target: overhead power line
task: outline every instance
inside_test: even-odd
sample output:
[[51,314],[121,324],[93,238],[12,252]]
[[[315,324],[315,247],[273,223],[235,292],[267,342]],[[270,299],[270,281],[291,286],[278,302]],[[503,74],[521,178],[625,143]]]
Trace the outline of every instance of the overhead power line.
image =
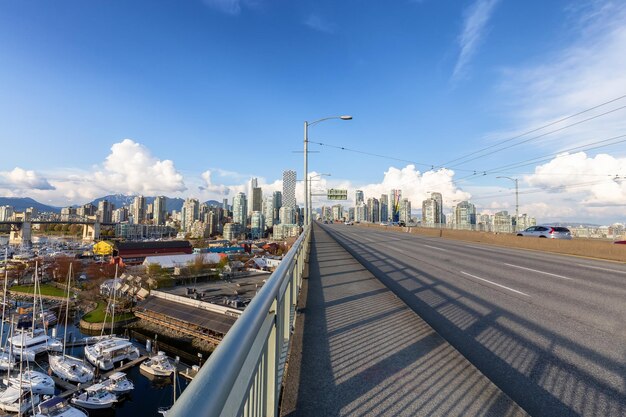
[[445,166],[451,163],[466,159],[466,158],[496,147],[544,129],[570,119],[604,106],[620,100],[626,98],[626,94],[618,97],[581,111],[576,113],[527,131],[484,148],[454,159],[437,166]]

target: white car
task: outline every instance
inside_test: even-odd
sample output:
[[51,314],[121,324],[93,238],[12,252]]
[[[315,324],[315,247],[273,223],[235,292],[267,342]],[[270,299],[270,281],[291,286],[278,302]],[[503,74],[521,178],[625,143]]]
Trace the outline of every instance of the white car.
[[571,233],[569,229],[565,227],[554,226],[544,225],[538,226],[532,226],[528,228],[523,231],[518,231],[516,236],[526,236],[542,238],[561,239],[565,239],[569,240],[572,239]]

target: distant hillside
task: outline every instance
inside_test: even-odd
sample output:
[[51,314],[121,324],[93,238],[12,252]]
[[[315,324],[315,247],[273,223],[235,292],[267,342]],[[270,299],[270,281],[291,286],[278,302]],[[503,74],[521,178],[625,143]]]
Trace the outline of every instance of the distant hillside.
[[13,207],[15,211],[23,211],[30,207],[36,208],[40,212],[51,212],[60,213],[61,208],[47,205],[40,203],[35,200],[31,198],[2,197],[0,197],[0,206],[8,205]]
[[[38,202],[31,198],[0,197],[0,206],[8,205],[13,207],[15,211],[23,211],[30,207],[34,207],[40,212],[49,212],[60,213],[62,207],[49,206]],[[118,194],[97,198],[90,203],[97,206],[100,201],[106,200],[113,204],[118,208],[125,206],[129,206],[132,202],[135,196],[130,196]],[[174,210],[181,211],[184,201],[182,198],[171,198],[167,198],[166,208],[169,213]],[[222,203],[214,200],[210,200],[205,203],[211,206],[221,206]],[[146,204],[153,204],[155,197],[146,197]],[[73,207],[80,206],[74,203]]]

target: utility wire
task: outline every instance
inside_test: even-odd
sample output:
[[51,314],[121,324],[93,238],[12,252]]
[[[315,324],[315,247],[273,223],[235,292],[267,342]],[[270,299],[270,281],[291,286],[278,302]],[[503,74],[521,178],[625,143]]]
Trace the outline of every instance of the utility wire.
[[466,160],[455,165],[447,166],[447,168],[452,168],[458,165],[464,164],[471,161],[482,158],[489,155],[529,142],[546,136],[550,134],[558,132],[573,126],[575,126],[583,123],[600,117],[609,114],[626,108],[626,106],[623,106],[600,114],[571,124],[552,131],[541,134],[524,140],[487,153],[482,154]]
[[626,98],[626,94],[595,106],[565,117],[555,121],[530,130],[516,136],[506,139],[482,149],[475,151],[463,156],[449,161],[439,166],[444,166],[449,164],[466,158],[501,145],[528,135],[544,129],[567,120],[596,109],[619,100]]

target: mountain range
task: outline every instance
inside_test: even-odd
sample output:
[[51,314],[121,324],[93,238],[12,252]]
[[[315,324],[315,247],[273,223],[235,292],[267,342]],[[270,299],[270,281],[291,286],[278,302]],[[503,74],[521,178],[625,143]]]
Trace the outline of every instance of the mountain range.
[[[30,207],[34,207],[40,212],[49,212],[60,213],[62,207],[51,206],[38,202],[31,198],[5,197],[0,197],[0,206],[8,205],[13,207],[15,211],[23,211]],[[132,202],[135,196],[130,196],[118,194],[97,198],[89,203],[97,206],[100,201],[107,200],[117,208],[125,206],[129,206]],[[168,198],[166,202],[166,208],[169,213],[174,210],[181,211],[184,201],[182,198]],[[220,206],[223,204],[215,200],[209,200],[204,203],[210,206]],[[145,196],[146,204],[152,204],[156,197]],[[78,205],[72,205],[75,207]]]

